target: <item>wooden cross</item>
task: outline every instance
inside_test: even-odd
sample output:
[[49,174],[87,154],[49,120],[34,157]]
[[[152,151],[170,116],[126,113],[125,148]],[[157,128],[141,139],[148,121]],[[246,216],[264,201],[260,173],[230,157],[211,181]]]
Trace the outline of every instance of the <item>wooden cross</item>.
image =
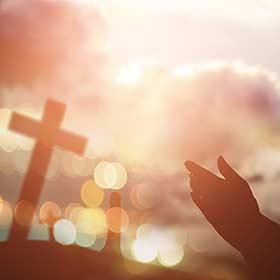
[[[111,253],[114,252],[117,254],[121,255],[121,234],[119,233],[112,232],[109,228],[108,230],[107,239],[104,247],[102,251]],[[119,207],[121,207],[121,197],[119,193],[117,192],[112,192],[110,196],[110,200],[109,202],[110,208]],[[119,227],[121,227],[121,217],[119,221]]]
[[[45,107],[42,121],[40,122],[18,114],[19,113],[13,113],[10,121],[9,128],[14,131],[34,138],[37,140],[34,148],[29,166],[29,168],[25,177],[18,201],[28,201],[35,207],[37,206],[43,186],[48,167],[52,154],[52,150],[55,146],[59,146],[65,149],[78,154],[83,154],[87,143],[87,139],[60,129],[60,125],[63,119],[66,107],[65,104],[52,100],[47,100]],[[10,241],[20,242],[27,239],[29,231],[29,227],[19,227],[14,218],[10,233]],[[28,217],[29,225],[33,219],[33,214]]]

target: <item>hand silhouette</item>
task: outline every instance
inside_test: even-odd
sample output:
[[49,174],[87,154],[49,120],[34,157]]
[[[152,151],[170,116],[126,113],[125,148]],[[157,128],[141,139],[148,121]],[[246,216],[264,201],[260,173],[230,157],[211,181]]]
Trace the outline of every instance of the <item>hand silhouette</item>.
[[190,184],[192,191],[191,195],[193,200],[208,220],[222,237],[235,247],[241,250],[244,245],[244,240],[246,240],[258,222],[258,220],[261,216],[257,202],[247,182],[237,174],[221,156],[218,160],[218,165],[220,173],[222,174],[224,178],[219,177],[209,171],[190,161],[186,161],[186,166],[190,173]]
[[191,161],[187,161],[185,165],[190,173],[190,185],[192,190],[191,195],[193,200],[206,218],[213,226],[220,235],[233,246],[240,251],[248,265],[254,279],[279,279],[280,272],[280,268],[278,264],[280,261],[280,226],[262,215],[259,209],[258,204],[247,182],[221,157],[218,158],[218,168],[223,177],[219,177],[195,163]]

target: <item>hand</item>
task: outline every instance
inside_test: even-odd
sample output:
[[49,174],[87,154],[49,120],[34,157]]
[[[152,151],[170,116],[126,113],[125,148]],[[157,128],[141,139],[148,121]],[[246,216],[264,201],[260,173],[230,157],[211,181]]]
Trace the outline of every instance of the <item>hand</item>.
[[219,177],[193,162],[189,161],[185,164],[190,173],[190,186],[192,190],[191,195],[194,202],[199,208],[206,218],[223,238],[236,248],[241,251],[247,246],[251,236],[258,227],[262,216],[259,209],[257,202],[247,182],[241,177],[237,173],[222,157],[219,157],[218,162],[219,171],[223,176],[224,178]]

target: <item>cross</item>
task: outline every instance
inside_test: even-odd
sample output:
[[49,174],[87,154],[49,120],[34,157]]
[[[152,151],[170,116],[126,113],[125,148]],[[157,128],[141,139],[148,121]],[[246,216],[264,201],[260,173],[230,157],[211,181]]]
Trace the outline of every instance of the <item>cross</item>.
[[[83,154],[87,143],[87,139],[60,129],[60,125],[63,119],[66,107],[65,104],[49,99],[46,103],[43,116],[42,121],[37,121],[17,113],[13,113],[10,121],[9,128],[14,131],[36,139],[37,140],[34,148],[28,170],[24,180],[18,201],[28,201],[35,207],[37,206],[43,186],[48,167],[52,154],[52,150],[55,146],[59,146],[65,149],[78,154]],[[29,227],[25,227],[19,228],[19,227],[14,218],[10,233],[10,240],[18,242],[26,240],[29,232]],[[33,219],[33,215],[29,215],[28,220],[30,225]]]
[[49,237],[49,241],[53,242],[55,239],[54,240],[53,228],[55,223],[58,219],[58,217],[56,217],[53,212],[49,210],[47,214],[48,228]]
[[[121,239],[121,235],[122,234],[113,232],[109,229],[108,228],[107,240],[104,247],[102,251],[111,253],[114,251],[118,254],[120,255],[121,253],[121,247],[120,249],[121,243],[120,245]],[[110,199],[109,204],[110,208],[116,207],[120,207],[121,205],[121,197],[119,193],[117,192],[112,192],[110,196]],[[119,220],[119,225],[121,228],[121,220]]]

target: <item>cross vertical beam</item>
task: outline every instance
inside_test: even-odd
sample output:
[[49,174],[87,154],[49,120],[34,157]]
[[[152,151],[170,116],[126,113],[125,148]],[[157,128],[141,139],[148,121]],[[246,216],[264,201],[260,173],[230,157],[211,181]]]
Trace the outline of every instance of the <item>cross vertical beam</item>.
[[[120,255],[121,255],[121,233],[112,232],[109,228],[108,230],[107,239],[104,247],[102,251],[105,252],[111,253],[114,252]],[[110,200],[109,202],[110,208],[118,207],[119,209],[121,206],[121,197],[119,193],[117,192],[112,192],[110,196]],[[121,227],[121,216],[119,221],[119,227]]]

